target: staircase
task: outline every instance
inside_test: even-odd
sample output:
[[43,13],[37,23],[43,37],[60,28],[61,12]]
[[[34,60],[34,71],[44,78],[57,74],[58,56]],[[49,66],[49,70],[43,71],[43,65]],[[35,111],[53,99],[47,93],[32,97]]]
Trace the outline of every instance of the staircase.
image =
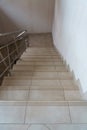
[[87,97],[80,94],[79,88],[78,87],[74,81],[72,75],[67,68],[64,63],[60,55],[53,46],[52,38],[50,34],[35,34],[30,35],[30,47],[23,54],[20,59],[11,71],[11,76],[7,76],[5,77],[1,87],[0,88],[0,130],[20,130],[18,129],[25,130],[87,130]]

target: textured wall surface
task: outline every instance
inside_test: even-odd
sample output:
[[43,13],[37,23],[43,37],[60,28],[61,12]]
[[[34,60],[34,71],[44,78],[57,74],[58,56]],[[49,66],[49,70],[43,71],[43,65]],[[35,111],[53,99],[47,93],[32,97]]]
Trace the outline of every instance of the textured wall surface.
[[4,27],[5,32],[7,29],[7,31],[11,29],[11,30],[15,28],[24,28],[28,29],[29,32],[34,33],[47,32],[51,32],[52,30],[53,10],[54,12],[54,1],[56,0],[1,0],[0,3],[0,19],[2,14],[3,25]]
[[83,92],[86,92],[87,90],[87,0],[56,0],[55,7],[55,12],[53,28],[53,35],[54,43],[56,47],[60,52],[69,65],[70,65],[71,69],[72,70],[73,70],[77,79],[79,78],[81,83]]

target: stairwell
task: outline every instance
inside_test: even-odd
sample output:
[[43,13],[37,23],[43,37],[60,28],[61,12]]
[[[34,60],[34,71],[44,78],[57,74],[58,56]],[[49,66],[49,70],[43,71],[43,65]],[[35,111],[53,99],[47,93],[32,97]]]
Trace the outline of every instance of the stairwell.
[[23,54],[20,59],[16,64],[11,71],[11,76],[6,76],[3,81],[2,85],[0,88],[0,130],[20,130],[18,129],[25,130],[87,130],[87,97],[84,96],[80,94],[79,88],[76,84],[71,73],[68,69],[66,65],[64,63],[60,55],[57,51],[53,45],[52,37],[51,34],[31,34],[30,37],[30,47]]

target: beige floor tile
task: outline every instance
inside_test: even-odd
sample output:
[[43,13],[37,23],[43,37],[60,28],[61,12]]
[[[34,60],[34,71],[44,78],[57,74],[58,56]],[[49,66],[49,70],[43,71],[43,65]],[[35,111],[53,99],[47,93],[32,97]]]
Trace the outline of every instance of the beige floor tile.
[[40,72],[38,71],[45,72],[43,71],[48,72],[55,72],[56,70],[54,66],[35,66],[35,70],[33,71],[37,71]]
[[0,123],[24,123],[25,110],[25,106],[0,106]]
[[27,86],[31,85],[31,80],[26,80],[24,79],[20,80],[22,79],[18,80],[14,80],[10,79],[12,80],[4,80],[2,86]]
[[53,56],[57,56],[58,54],[55,52],[51,52],[52,57]]
[[53,61],[56,62],[61,62],[63,65],[63,62],[59,56],[58,58],[54,58]]
[[28,91],[26,90],[7,90],[9,91],[5,90],[1,90],[3,91],[0,91],[0,100],[4,101],[2,100],[9,101],[18,101],[16,100],[22,101],[26,101],[28,98]]
[[71,106],[87,106],[87,101],[80,100],[76,101],[75,100],[73,101],[68,101],[68,105]]
[[41,85],[43,86],[39,85],[41,86],[30,86],[30,89],[33,90],[56,90],[54,89],[58,90],[62,90],[63,92],[63,89],[61,85],[53,86],[49,85],[49,86],[44,85],[46,86]]
[[23,65],[34,66],[35,64],[35,62],[24,61],[22,60],[23,61],[19,61],[18,60],[17,65]]
[[43,124],[39,124],[38,126],[38,124],[36,125],[32,124],[32,126],[31,124],[28,130],[49,130],[47,126]]
[[43,66],[47,65],[49,66],[52,65],[53,67],[54,63],[55,62],[36,62],[35,65],[45,65]]
[[14,76],[21,76],[19,77],[27,76],[31,78],[33,74],[34,73],[27,71],[29,72],[25,71],[11,71],[11,77]]
[[57,73],[58,72],[34,72],[32,78],[35,79],[57,79],[58,78]]
[[30,90],[29,100],[34,101],[59,101],[64,100],[64,92],[63,91],[53,90]]
[[15,66],[14,66],[13,70],[14,70],[18,71],[16,70],[21,71],[27,71],[25,70],[29,71],[33,71],[34,69],[34,67],[33,66],[25,65],[17,65]]
[[84,124],[54,124],[52,125],[46,125],[49,129],[50,130],[87,130],[87,124],[82,125]]
[[29,106],[27,107],[26,116],[26,123],[70,123],[69,111],[67,106],[63,107],[65,106]]
[[18,76],[12,76],[4,77],[4,80],[9,80],[7,81],[14,80],[31,80],[32,78],[32,76],[28,76],[20,75],[22,76],[18,75],[20,76],[16,75]]
[[[46,56],[42,55],[32,55],[28,54],[28,50],[27,53],[22,55],[21,58],[27,57],[31,59],[32,58],[33,59],[37,58],[35,59],[39,58],[42,59],[40,58],[45,58],[45,56],[48,60],[48,58],[51,59],[51,56],[48,56],[44,55]],[[41,49],[41,48],[40,47],[40,49]]]
[[26,85],[22,86],[0,86],[0,91],[5,90],[29,90],[30,86],[24,86]]
[[70,72],[58,72],[58,76],[60,80],[68,80],[66,79],[70,80],[68,79],[73,79],[73,78]]
[[67,72],[67,70],[65,66],[61,67],[63,66],[56,66],[55,68],[57,72]]
[[69,105],[70,104],[66,101],[28,101],[27,104],[27,106],[48,106],[46,107],[51,106],[63,106],[64,107]]
[[[61,58],[61,57],[59,53],[57,56],[52,56],[53,59],[56,59]],[[61,60],[62,60],[63,59],[61,59]]]
[[70,109],[70,113],[72,121],[72,123],[87,123],[87,106],[71,106]]
[[60,86],[60,82],[57,80],[32,80],[32,86]]
[[5,107],[9,106],[10,107],[11,106],[15,107],[13,106],[26,106],[28,102],[29,101],[8,101],[4,100],[6,101],[0,101],[0,106],[7,106]]
[[79,91],[75,91],[67,90],[68,91],[64,91],[65,95],[65,99],[68,100],[72,100],[70,101],[75,100],[75,101],[78,100],[83,100],[83,97],[82,99],[81,95]]
[[53,59],[49,58],[51,59],[47,58],[49,59],[41,58],[33,58],[26,57],[22,58],[23,61],[34,62],[53,62],[55,60]]
[[44,52],[29,52],[28,55],[32,56],[36,55],[37,56],[41,55],[39,56],[49,56],[54,54],[51,54],[47,52],[48,53]]
[[0,125],[0,130],[28,130],[29,126],[30,125],[22,125],[10,124],[2,124],[4,125]]
[[54,65],[57,66],[64,66],[63,62],[59,61],[54,61]]
[[64,90],[76,90],[76,87],[78,90],[78,87],[77,86],[73,84],[73,80],[60,80],[61,85],[63,86]]

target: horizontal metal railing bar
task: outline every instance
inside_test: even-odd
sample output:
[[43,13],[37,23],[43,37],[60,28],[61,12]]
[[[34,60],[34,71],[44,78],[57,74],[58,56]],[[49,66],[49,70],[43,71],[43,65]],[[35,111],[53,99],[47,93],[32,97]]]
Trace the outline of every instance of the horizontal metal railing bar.
[[[3,57],[3,60],[0,61],[0,63],[4,62],[8,57],[7,55],[4,59]],[[10,57],[15,51],[16,53],[16,49],[10,53],[9,52]],[[22,45],[21,45],[17,48],[19,49]]]
[[7,47],[8,46],[18,41],[18,39],[15,39],[15,42],[14,40],[8,43],[7,44],[0,47],[0,50]]
[[[8,69],[9,69],[9,65],[0,75],[0,79],[4,74],[4,72],[5,74]],[[12,61],[10,65],[12,65],[18,57],[19,56],[16,56],[13,62]],[[20,53],[19,52],[19,54],[20,54]],[[8,57],[7,56],[7,58],[8,58]]]
[[[3,76],[7,71],[9,69],[9,65],[0,75],[0,78],[3,77]],[[18,57],[15,57],[14,61],[9,64],[12,65]]]
[[[6,63],[6,65],[4,69],[2,66],[1,71],[0,78],[3,78],[6,73],[10,72],[11,68],[12,70],[13,65],[17,59],[21,58],[20,57],[26,49],[27,45],[26,42],[26,38],[28,38],[28,35],[27,30],[18,30],[18,31],[7,33],[0,34],[0,37],[4,37],[8,36],[7,37],[12,39],[7,43],[1,42],[3,43],[0,47],[0,52],[6,53],[3,57],[4,58],[1,58],[0,64],[4,63],[5,61]],[[5,51],[4,49],[6,49],[6,52]],[[13,44],[13,48],[12,46]],[[9,36],[11,37],[8,37]],[[19,41],[21,42],[18,42]]]
[[[11,56],[15,51],[16,53],[16,48],[14,51],[9,54],[9,56],[6,57],[1,61],[0,62],[0,63],[4,62],[7,58],[9,58],[10,55]],[[8,69],[9,69],[9,65],[0,75],[0,79],[4,74],[4,72],[5,74]],[[18,57],[19,59],[19,56],[16,56],[13,62],[10,63],[11,66],[15,61]],[[21,54],[20,52],[19,55]],[[20,47],[19,46],[19,48],[20,48]]]
[[21,34],[17,34],[19,35],[15,38],[17,38],[23,35],[23,34],[27,32],[26,30],[23,31],[19,33]]
[[7,43],[7,44],[0,47],[0,50],[7,47],[8,46],[9,46],[14,43],[18,41],[18,40],[14,41],[11,41],[13,42]]
[[25,31],[26,33],[26,30],[19,30],[17,31],[4,33],[0,33],[0,35],[1,37],[6,36],[7,36],[11,35],[16,34],[23,31],[24,32]]
[[14,40],[8,43],[7,44],[0,47],[0,50],[14,43],[18,41],[18,39],[15,39],[15,42]]

